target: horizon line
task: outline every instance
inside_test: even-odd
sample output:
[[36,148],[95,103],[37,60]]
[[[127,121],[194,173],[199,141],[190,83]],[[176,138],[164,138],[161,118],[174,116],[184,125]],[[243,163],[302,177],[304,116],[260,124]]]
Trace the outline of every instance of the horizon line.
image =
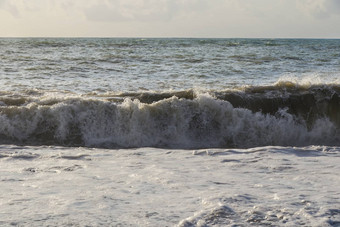
[[97,39],[129,39],[329,39],[327,40],[336,39],[340,39],[340,37],[203,37],[177,36],[158,36],[160,37],[154,36],[102,36],[0,36],[0,39],[13,38],[13,39],[18,38],[25,38],[32,39],[37,38],[56,39],[60,38],[61,39],[73,39],[71,38],[78,39],[83,39],[81,38],[88,39],[92,39],[90,38]]

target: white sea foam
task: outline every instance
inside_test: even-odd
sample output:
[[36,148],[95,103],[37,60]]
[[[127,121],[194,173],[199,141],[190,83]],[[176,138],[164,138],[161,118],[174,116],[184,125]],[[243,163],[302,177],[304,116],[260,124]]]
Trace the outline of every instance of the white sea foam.
[[[9,226],[260,226],[340,226],[338,161],[340,148],[320,145],[339,145],[340,121],[339,40],[184,39],[0,39],[0,131],[0,225]],[[150,146],[164,149],[146,148]],[[260,147],[266,145],[281,145]]]
[[340,223],[339,194],[338,160],[340,153],[339,147],[312,146],[299,148],[289,147],[266,147],[226,150],[219,149],[199,150],[168,150],[151,148],[115,150],[81,148],[0,146],[0,160],[2,171],[0,178],[1,225],[38,226],[50,225],[54,226],[71,225],[116,226],[230,226],[234,225],[259,226],[267,225],[282,226],[336,226]]
[[328,73],[320,72],[316,72],[312,73],[311,72],[307,73],[304,73],[300,74],[290,73],[283,75],[273,84],[276,86],[289,86],[304,87],[306,88],[317,85],[321,85],[325,86],[330,85],[339,85],[340,83],[340,73],[338,72]]
[[0,115],[0,132],[3,142],[9,142],[27,144],[56,144],[73,146],[108,147],[143,147],[147,146],[160,147],[184,148],[225,147],[250,147],[268,145],[296,145],[300,146],[312,144],[331,145],[337,145],[339,141],[338,126],[328,118],[321,115],[312,122],[308,122],[290,113],[285,109],[280,109],[273,115],[260,112],[253,112],[249,109],[233,107],[228,101],[220,100],[207,94],[200,94],[192,100],[173,97],[149,104],[127,98],[121,103],[114,103],[105,101],[77,98],[71,98],[58,101],[49,105],[31,103],[26,106],[1,107],[3,111]]

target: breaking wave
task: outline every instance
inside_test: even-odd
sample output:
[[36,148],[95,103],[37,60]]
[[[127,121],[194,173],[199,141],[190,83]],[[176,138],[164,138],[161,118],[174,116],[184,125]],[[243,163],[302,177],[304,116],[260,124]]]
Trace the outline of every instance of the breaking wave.
[[0,94],[0,144],[81,146],[113,148],[150,147],[173,148],[245,148],[270,145],[289,146],[322,145],[340,145],[340,85],[320,85],[302,86],[286,82],[280,82],[273,86],[255,87],[248,87],[238,90],[214,91],[199,93],[192,90],[178,92],[158,93],[129,93],[110,95],[93,95],[85,97],[77,97],[66,95],[62,97],[42,98],[38,96],[16,95],[5,93]]

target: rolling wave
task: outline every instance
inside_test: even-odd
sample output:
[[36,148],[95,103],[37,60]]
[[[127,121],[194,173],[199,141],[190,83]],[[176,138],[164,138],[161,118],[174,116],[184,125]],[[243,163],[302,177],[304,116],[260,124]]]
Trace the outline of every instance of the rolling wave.
[[175,92],[155,93],[148,93],[94,94],[86,96],[63,96],[46,98],[38,95],[0,93],[0,144],[81,146],[113,148],[150,147],[173,148],[244,148],[269,145],[292,146],[319,145],[340,145],[340,85],[324,85],[300,86],[289,83],[279,83],[273,86],[255,87],[246,87],[238,90],[212,91],[201,93],[191,90]]

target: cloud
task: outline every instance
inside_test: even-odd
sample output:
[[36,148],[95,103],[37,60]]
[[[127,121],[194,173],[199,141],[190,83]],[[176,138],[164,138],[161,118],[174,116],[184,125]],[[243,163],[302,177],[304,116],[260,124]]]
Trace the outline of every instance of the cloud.
[[7,0],[0,0],[0,11],[1,9],[5,11],[6,11],[11,14],[11,15],[15,17],[19,17],[20,15],[18,10],[16,6],[9,1]]
[[166,2],[162,1],[137,1],[133,4],[129,1],[122,1],[117,0],[113,1],[102,2],[97,4],[85,10],[85,14],[88,19],[92,21],[120,21],[143,20],[150,20],[163,18],[167,18],[169,14],[168,9],[166,6]]
[[107,21],[111,22],[118,21],[152,21],[156,20],[163,21],[168,21],[172,19],[183,12],[188,13],[195,11],[204,11],[207,5],[206,1],[202,0],[109,0],[105,1],[99,1],[95,4],[85,10],[85,14],[87,18],[92,21]]
[[210,0],[85,0],[0,0],[0,36],[113,36],[178,37],[339,37],[340,15],[340,0]]
[[338,0],[329,0],[325,2],[326,7],[329,11],[330,12],[336,14],[340,14],[340,1]]
[[93,6],[90,8],[86,9],[84,13],[85,13],[87,19],[88,19],[91,21],[99,21],[97,22],[106,21],[120,21],[128,19],[123,16],[116,8],[112,7],[108,7],[107,5],[103,4],[98,4],[94,6]]
[[338,0],[297,0],[297,4],[300,9],[304,12],[318,19],[322,19],[330,17],[334,15],[340,14],[340,1]]

